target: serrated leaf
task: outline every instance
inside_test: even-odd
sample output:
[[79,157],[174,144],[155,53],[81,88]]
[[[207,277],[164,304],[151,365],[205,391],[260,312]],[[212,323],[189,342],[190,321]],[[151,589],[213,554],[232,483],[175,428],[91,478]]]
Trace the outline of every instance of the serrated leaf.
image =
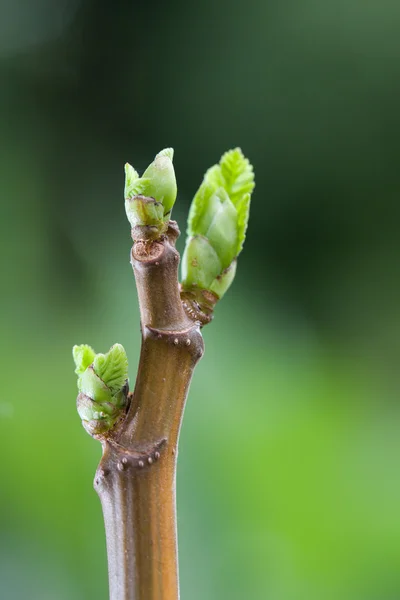
[[220,204],[220,200],[216,193],[216,191],[211,184],[202,185],[195,197],[197,201],[192,203],[190,211],[188,225],[188,236],[199,235],[205,235]]
[[107,354],[97,354],[93,362],[93,367],[95,372],[110,390],[112,394],[116,394],[124,386],[128,376],[128,363],[126,353],[122,345],[120,344],[114,344]]
[[76,366],[75,373],[80,376],[93,361],[95,356],[95,351],[89,345],[83,344],[81,345],[75,345],[73,348],[73,358]]
[[139,178],[139,175],[135,169],[128,163],[126,163],[124,168],[125,170],[125,182],[124,197],[127,198],[133,197],[135,195],[135,187],[136,183]]
[[[184,291],[194,286],[210,290],[220,297],[225,293],[234,278],[236,267],[236,258],[242,249],[248,222],[251,192],[255,188],[253,168],[249,161],[243,154],[239,147],[224,153],[218,164],[213,166],[206,172],[203,181],[195,195],[189,212],[188,225],[188,236],[182,266],[183,279],[182,284]],[[216,257],[220,264],[220,270],[215,273],[216,263]]]
[[210,206],[210,202],[217,189],[224,185],[219,165],[215,165],[208,169],[199,188],[194,197],[190,208],[188,220],[188,228],[187,232],[188,236],[203,234],[208,225],[204,226],[204,221],[211,220],[212,218],[212,210]]
[[173,162],[174,150],[173,148],[165,148],[156,155],[156,157],[160,156],[164,156],[168,157]]
[[150,179],[144,177],[133,180],[126,184],[125,189],[125,200],[127,201],[141,195],[146,196],[150,196],[149,192],[150,184]]
[[225,188],[232,202],[235,206],[242,198],[246,194],[251,194],[254,188],[254,177],[253,168],[249,161],[243,154],[240,148],[236,148],[223,154],[220,161],[221,172],[225,183]]
[[237,226],[238,224],[238,243],[236,251],[236,256],[240,253],[243,247],[244,242],[246,235],[249,217],[250,207],[250,201],[251,197],[250,193],[246,193],[241,199],[236,206],[238,217]]

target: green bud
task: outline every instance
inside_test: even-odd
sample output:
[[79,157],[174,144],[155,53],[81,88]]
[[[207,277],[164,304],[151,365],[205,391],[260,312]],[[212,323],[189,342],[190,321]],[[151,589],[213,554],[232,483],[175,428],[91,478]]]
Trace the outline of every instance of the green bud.
[[183,293],[188,292],[190,296],[195,294],[197,298],[202,297],[201,291],[211,292],[217,300],[223,296],[233,281],[236,270],[236,259],[243,246],[248,221],[251,192],[254,188],[254,178],[253,169],[247,158],[244,157],[240,149],[235,149],[227,152],[222,156],[219,164],[212,167],[206,172],[204,179],[192,202],[188,222],[188,237],[182,261]]
[[182,260],[182,276],[186,288],[197,287],[204,289],[210,289],[214,281],[223,270],[221,262],[216,252],[206,237],[198,235],[188,239],[184,252]]
[[156,232],[160,231],[165,227],[164,216],[164,209],[162,204],[146,196],[134,196],[136,197],[126,199],[125,202],[126,213],[132,228],[146,226],[156,230]]
[[133,229],[140,227],[150,228],[148,237],[157,237],[166,230],[172,208],[176,200],[177,188],[174,169],[172,161],[173,157],[173,148],[167,148],[157,154],[154,160],[140,177],[134,168],[127,163],[125,167],[125,206],[127,217]]
[[115,394],[125,386],[128,375],[128,363],[126,353],[122,345],[120,344],[114,344],[107,354],[96,354],[93,363],[93,369],[107,386],[113,395]]
[[100,378],[95,371],[92,364],[79,376],[78,383],[78,387],[79,391],[96,401],[96,403],[109,402],[111,395],[111,393],[108,387]]
[[73,356],[76,366],[75,371],[78,375],[78,384],[79,394],[77,400],[78,413],[86,430],[92,435],[103,435],[111,429],[125,412],[127,405],[128,379],[128,365],[125,350],[120,344],[114,344],[107,354],[96,354],[90,346],[82,345],[73,347]]
[[238,218],[237,210],[231,201],[225,189],[220,187],[210,199],[210,205],[207,211],[210,223],[207,228],[201,231],[202,235],[207,238],[217,254],[221,262],[222,269],[227,268],[236,256],[238,248],[238,228],[237,224]]
[[174,152],[172,148],[166,148],[156,155],[155,159],[143,173],[143,179],[149,181],[145,195],[152,197],[163,204],[165,218],[169,217],[177,196],[177,187],[173,163],[173,156]]

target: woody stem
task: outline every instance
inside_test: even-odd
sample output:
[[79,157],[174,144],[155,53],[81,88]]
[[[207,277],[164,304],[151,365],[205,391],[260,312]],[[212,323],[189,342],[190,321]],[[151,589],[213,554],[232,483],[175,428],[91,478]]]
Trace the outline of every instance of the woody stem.
[[102,504],[106,530],[110,593],[110,600],[179,600],[175,487],[178,438],[187,394],[194,369],[204,350],[203,342],[198,323],[192,321],[183,309],[178,286],[179,255],[175,248],[175,242],[179,232],[175,223],[170,222],[167,234],[156,241],[135,241],[131,256],[138,292],[141,318],[142,346],[135,390],[126,418],[111,436],[103,440],[103,455],[95,477],[95,486]]

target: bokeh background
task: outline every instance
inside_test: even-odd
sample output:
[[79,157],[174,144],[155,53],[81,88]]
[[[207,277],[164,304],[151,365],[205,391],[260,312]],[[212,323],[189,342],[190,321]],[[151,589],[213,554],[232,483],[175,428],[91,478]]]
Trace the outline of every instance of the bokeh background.
[[239,145],[254,164],[257,182],[247,240],[234,286],[218,308],[213,324],[205,329],[206,353],[194,377],[181,435],[178,482],[181,593],[183,600],[398,600],[400,596],[400,438],[399,434],[400,286],[400,3],[393,0],[225,0],[136,2],[131,0],[0,0],[1,387],[0,398],[0,597],[9,600],[104,600],[108,597],[105,544],[100,503],[91,485],[101,449],[82,429],[75,408],[76,385],[71,354],[72,344],[86,342],[103,352],[117,340],[127,348],[133,382],[140,346],[138,307],[129,256],[131,242],[123,205],[123,165],[127,160],[142,170],[162,147],[173,146],[180,193],[174,214],[184,232],[189,204],[204,172],[227,149]]

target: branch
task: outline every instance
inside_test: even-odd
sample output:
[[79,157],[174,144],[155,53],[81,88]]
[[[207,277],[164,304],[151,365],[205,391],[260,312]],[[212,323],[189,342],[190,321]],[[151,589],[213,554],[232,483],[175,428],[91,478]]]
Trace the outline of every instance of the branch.
[[177,193],[172,147],[159,152],[141,177],[130,164],[125,165],[125,207],[134,242],[131,255],[140,304],[142,343],[140,361],[134,393],[128,393],[128,367],[126,353],[121,344],[115,344],[107,354],[98,354],[88,345],[74,346],[73,351],[79,390],[77,406],[84,428],[103,444],[103,455],[95,477],[95,486],[102,502],[106,530],[111,600],[179,600],[175,495],[177,447],[184,407],[193,371],[204,350],[200,327],[212,321],[214,307],[230,286],[235,276],[238,255],[242,249],[249,213],[250,196],[254,186],[253,168],[239,148],[226,152],[218,163],[207,171],[192,203],[188,223],[188,237],[182,261],[182,285],[178,285],[179,255],[174,246],[180,231],[176,223],[169,220]]
[[179,255],[174,246],[179,233],[176,223],[170,222],[166,235],[155,241],[136,241],[132,247],[131,260],[135,275],[141,313],[142,347],[136,385],[126,417],[103,440],[103,456],[95,476],[95,486],[102,503],[106,530],[109,570],[110,600],[177,600],[179,596],[177,557],[175,487],[177,450],[180,427],[187,395],[194,368],[204,351],[203,342],[198,323],[192,321],[183,308],[178,284]]

